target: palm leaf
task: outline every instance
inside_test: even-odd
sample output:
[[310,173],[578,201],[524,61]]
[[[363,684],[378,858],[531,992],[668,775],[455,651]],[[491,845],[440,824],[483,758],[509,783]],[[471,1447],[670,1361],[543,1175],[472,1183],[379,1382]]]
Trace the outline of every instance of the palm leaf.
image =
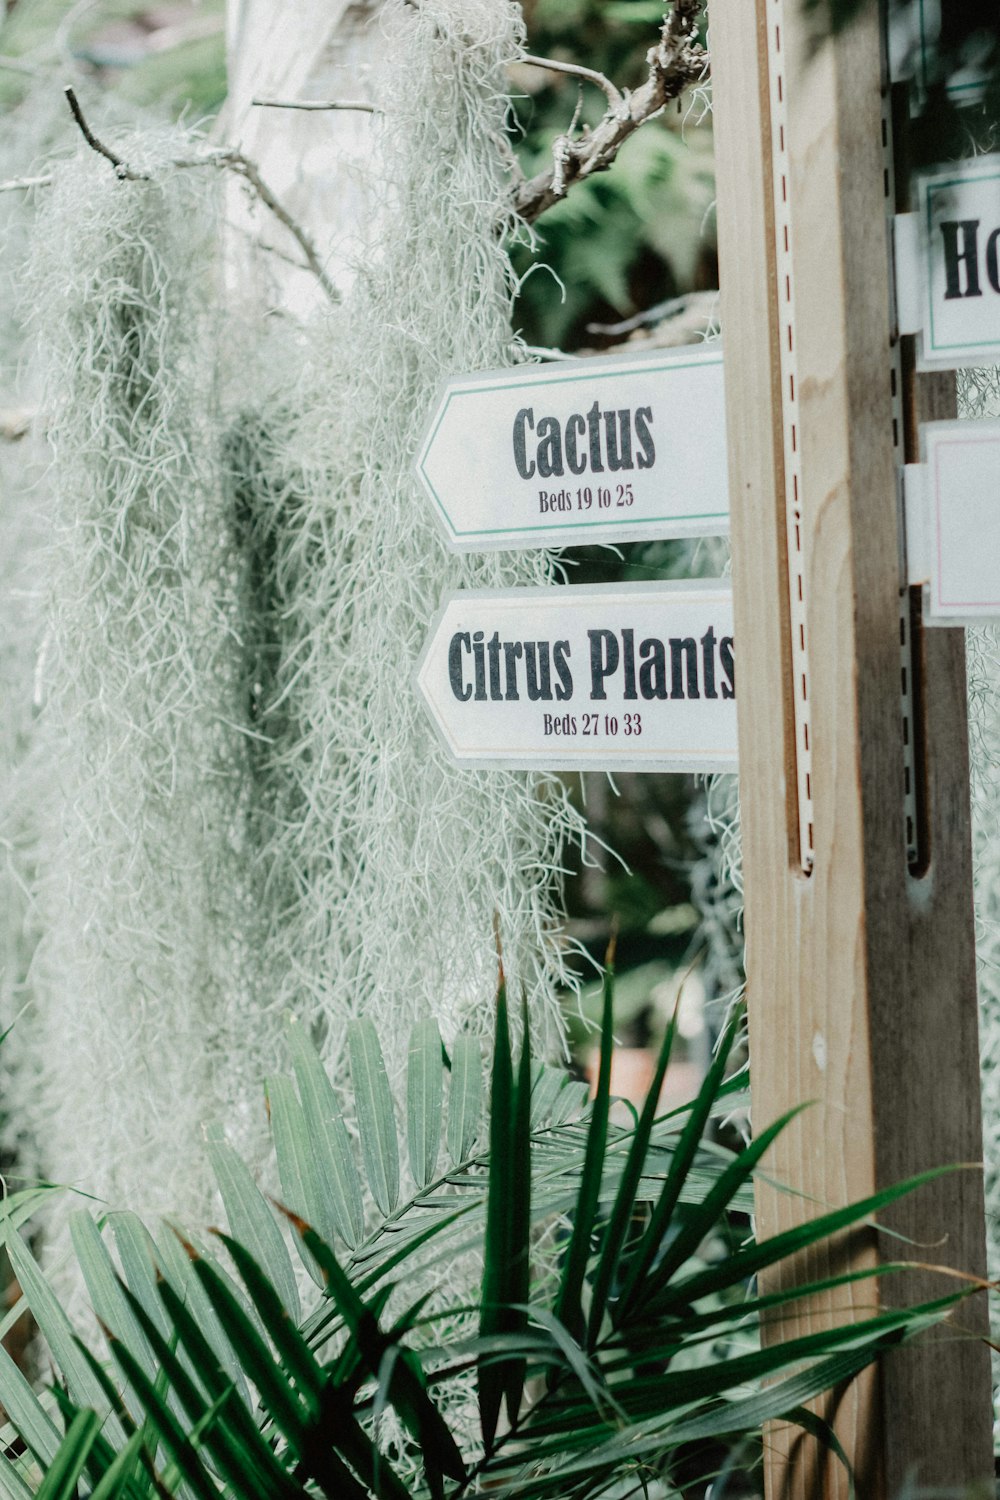
[[111,1229],[126,1284],[158,1327],[163,1335],[167,1336],[168,1326],[157,1290],[156,1248],[151,1236],[136,1214],[126,1211],[119,1211],[108,1215],[107,1221]]
[[[157,1255],[164,1279],[158,1286],[158,1296],[166,1309],[170,1291],[195,1318],[204,1349],[201,1361],[194,1361],[194,1367],[202,1376],[202,1366],[207,1360],[224,1372],[226,1381],[232,1383],[245,1403],[249,1403],[249,1393],[237,1353],[231,1347],[194,1271],[188,1247],[190,1243],[173,1225],[166,1225],[156,1241]],[[169,1326],[176,1326],[176,1317]]]
[[76,1500],[77,1484],[84,1471],[90,1451],[99,1432],[101,1423],[98,1414],[91,1410],[81,1410],[76,1413],[65,1436],[36,1493],[36,1500]]
[[867,1219],[899,1199],[956,1168],[939,1166],[882,1190],[867,1198],[815,1218],[763,1241],[759,1241],[733,1253],[721,1264],[680,1279],[650,1300],[656,1309],[666,1305],[665,1299],[687,1304],[736,1284],[822,1240],[828,1238],[853,1224]]
[[645,1307],[697,1250],[698,1245],[719,1221],[738,1186],[750,1180],[758,1163],[777,1137],[806,1106],[799,1106],[788,1111],[753,1139],[733,1160],[701,1203],[688,1213],[677,1235],[667,1246],[654,1271],[649,1275],[636,1300],[636,1306]]
[[[529,1018],[526,995],[522,992],[522,1039],[509,1141],[510,1171],[513,1187],[508,1206],[509,1221],[508,1262],[501,1291],[503,1306],[503,1328],[516,1336],[527,1328],[531,1272],[530,1257],[531,1209],[531,1085],[532,1077]],[[504,1391],[509,1423],[517,1425],[525,1377],[524,1358],[515,1358],[504,1364]]]
[[[123,1293],[116,1269],[97,1225],[88,1211],[78,1211],[70,1216],[70,1232],[75,1253],[89,1293],[92,1307],[97,1316],[122,1342],[126,1343],[151,1378],[156,1378],[152,1351]],[[138,1413],[138,1403],[126,1392],[126,1404],[133,1413]]]
[[436,1022],[429,1019],[417,1023],[412,1031],[409,1045],[407,1079],[407,1138],[411,1173],[418,1188],[424,1188],[433,1178],[440,1149],[444,1069],[441,1035]]
[[134,1470],[141,1457],[143,1446],[143,1433],[137,1432],[131,1436],[126,1444],[106,1467],[102,1476],[91,1491],[90,1500],[117,1500],[128,1495],[133,1487],[131,1481]]
[[[172,1457],[183,1479],[198,1500],[218,1500],[218,1486],[200,1458],[198,1449],[203,1443],[212,1455],[221,1475],[240,1487],[239,1493],[247,1495],[248,1500],[268,1500],[268,1494],[294,1493],[285,1485],[269,1491],[270,1477],[264,1478],[265,1471],[254,1464],[247,1451],[227,1441],[219,1417],[224,1407],[240,1400],[231,1385],[207,1409],[201,1401],[189,1407],[182,1393],[181,1398],[194,1424],[191,1435],[187,1434],[156,1387],[124,1346],[112,1338],[108,1342],[125,1378],[138,1392],[157,1436]],[[169,1350],[164,1368],[170,1370],[174,1386],[179,1392],[189,1390],[180,1365],[172,1364]]]
[[26,1295],[34,1317],[57,1365],[62,1373],[73,1401],[82,1409],[93,1409],[102,1420],[106,1420],[108,1433],[117,1444],[125,1441],[118,1418],[109,1410],[102,1390],[77,1348],[74,1331],[64,1310],[18,1233],[13,1233],[6,1243],[13,1271]]
[[[278,1076],[268,1080],[266,1088],[270,1121],[283,1200],[297,1213],[308,1215],[314,1210],[321,1210],[323,1198],[319,1188],[315,1150],[293,1082],[289,1078]],[[318,1285],[321,1281],[318,1269],[306,1258],[305,1267]]]
[[323,1269],[330,1295],[336,1303],[355,1344],[362,1363],[377,1381],[383,1377],[383,1361],[389,1353],[394,1357],[387,1388],[388,1396],[402,1423],[418,1442],[426,1470],[463,1482],[466,1477],[464,1461],[452,1433],[428,1393],[419,1362],[380,1328],[377,1315],[369,1304],[365,1304],[338,1262],[333,1252],[307,1224],[299,1223],[297,1227],[309,1249]]
[[306,1217],[328,1241],[337,1236],[351,1249],[357,1248],[364,1235],[364,1211],[361,1182],[334,1088],[304,1028],[299,1023],[291,1023],[287,1033],[307,1134],[315,1152],[315,1165],[308,1179],[314,1188],[316,1198],[307,1205]]
[[[152,1382],[145,1379],[137,1384],[147,1413],[185,1478],[201,1495],[212,1480],[207,1474],[195,1475],[202,1467],[197,1450],[203,1445],[222,1475],[237,1476],[243,1467],[259,1475],[275,1494],[292,1493],[285,1474],[192,1314],[168,1281],[159,1286],[166,1314],[178,1341],[176,1353],[135,1299],[132,1305],[160,1364],[192,1427],[188,1436]],[[130,1357],[126,1348],[112,1346],[116,1358],[127,1373]],[[178,1355],[185,1351],[190,1367],[196,1370],[203,1392]]]
[[654,1076],[635,1130],[632,1136],[610,1219],[602,1241],[599,1261],[592,1290],[587,1333],[587,1348],[593,1348],[599,1336],[629,1229],[637,1209],[637,1198],[644,1167],[648,1157],[655,1119],[676,1033],[678,1011],[676,1006],[660,1049]]
[[6,1500],[32,1500],[34,1493],[23,1478],[15,1460],[6,1453],[2,1453],[0,1457],[0,1495]]
[[372,1022],[366,1017],[351,1023],[348,1029],[351,1077],[354,1090],[363,1160],[374,1200],[383,1215],[389,1216],[396,1208],[399,1192],[399,1167],[398,1144],[393,1107],[382,1051]]
[[223,1142],[210,1140],[207,1146],[208,1156],[220,1191],[232,1234],[242,1242],[267,1271],[292,1315],[298,1320],[301,1314],[293,1263],[273,1210],[258,1188],[247,1166],[233,1149]]
[[575,1340],[582,1340],[584,1333],[584,1316],[582,1302],[583,1284],[590,1261],[591,1241],[599,1204],[610,1114],[610,1083],[613,1042],[613,946],[608,952],[603,981],[603,998],[599,1073],[587,1137],[579,1191],[554,1314]]
[[6,1350],[0,1344],[0,1387],[6,1414],[38,1462],[45,1468],[52,1464],[62,1439],[59,1431],[23,1373]]
[[[482,1339],[505,1330],[503,1299],[511,1250],[510,1209],[515,1186],[511,1156],[511,1133],[515,1107],[513,1071],[505,978],[501,965],[496,1005],[496,1021],[490,1107],[490,1171],[488,1185],[484,1242],[484,1263],[479,1330]],[[487,1359],[479,1361],[478,1396],[483,1442],[487,1451],[492,1447],[504,1393],[503,1368],[495,1361]]]
[[704,1080],[679,1138],[664,1185],[645,1232],[629,1263],[621,1293],[612,1314],[616,1323],[630,1312],[641,1288],[645,1289],[648,1274],[661,1249],[669,1223],[679,1201],[684,1183],[694,1161],[712,1106],[724,1077],[731,1049],[737,1033],[738,1017],[734,1014],[720,1040],[714,1060]]
[[482,1059],[479,1044],[473,1037],[462,1035],[455,1039],[452,1048],[447,1133],[447,1148],[453,1164],[457,1165],[467,1161],[478,1138],[482,1107]]

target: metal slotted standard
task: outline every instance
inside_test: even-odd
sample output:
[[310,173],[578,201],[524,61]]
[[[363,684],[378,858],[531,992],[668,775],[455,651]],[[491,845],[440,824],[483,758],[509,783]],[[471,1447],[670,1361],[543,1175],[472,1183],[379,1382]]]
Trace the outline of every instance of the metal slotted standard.
[[[757,1184],[758,1234],[773,1234],[927,1168],[982,1161],[963,643],[961,630],[924,630],[920,590],[907,588],[900,502],[903,465],[919,460],[921,418],[954,416],[954,377],[915,373],[916,351],[893,327],[889,234],[893,210],[907,207],[907,175],[893,159],[893,118],[909,114],[905,91],[890,98],[884,63],[885,6],[863,7],[851,24],[818,46],[801,0],[722,0],[712,11],[715,143],[732,507],[734,631],[740,646],[740,764],[751,1065],[756,1125],[814,1099],[779,1140],[768,1174],[803,1196]],[[984,1299],[975,1299],[941,1337],[896,1354],[819,1405],[855,1469],[858,1496],[886,1500],[913,1483],[952,1489],[992,1481],[992,1408]],[[888,1221],[908,1244],[867,1231],[772,1273],[763,1289],[828,1276],[909,1253],[976,1276],[986,1274],[982,1171],[968,1168],[936,1178]],[[842,1464],[816,1439],[779,1427],[765,1446],[769,1500],[845,1500],[854,1492]],[[783,1341],[870,1312],[871,1295],[833,1285],[784,1314],[766,1336]],[[927,1268],[907,1273],[903,1295],[915,1300],[940,1295],[947,1282]]]

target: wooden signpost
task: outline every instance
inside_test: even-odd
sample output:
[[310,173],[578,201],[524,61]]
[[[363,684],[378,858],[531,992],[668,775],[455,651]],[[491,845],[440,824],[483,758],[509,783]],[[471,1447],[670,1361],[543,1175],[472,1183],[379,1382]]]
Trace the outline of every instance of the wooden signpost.
[[[782,1340],[869,1315],[881,1299],[930,1300],[954,1286],[929,1265],[890,1282],[837,1282],[843,1272],[905,1257],[984,1278],[985,1251],[964,653],[962,631],[924,626],[1000,612],[1000,423],[955,423],[953,367],[1000,357],[1000,157],[924,174],[914,215],[893,150],[893,117],[909,113],[905,89],[893,98],[886,74],[885,8],[864,7],[852,24],[817,47],[803,0],[717,0],[712,29],[729,500],[727,504],[720,353],[558,365],[468,377],[446,387],[418,463],[420,478],[455,550],[723,531],[732,522],[733,600],[725,583],[456,593],[443,603],[421,660],[417,680],[434,723],[457,763],[558,768],[708,769],[740,765],[753,1117],[758,1127],[813,1099],[779,1139],[758,1189],[758,1235],[767,1236],[928,1169],[964,1163],[904,1200],[886,1221],[823,1244],[769,1273],[770,1286],[828,1281],[829,1291],[788,1305],[764,1336]],[[992,1481],[992,1410],[985,1300],[968,1301],[934,1341],[917,1341],[818,1405],[851,1463],[862,1500],[891,1500],[907,1482],[953,1488]],[[771,1431],[766,1444],[768,1500],[848,1500],[850,1476],[827,1444],[795,1426]],[[739,719],[736,737],[734,636],[739,645]]]
[[[900,468],[917,459],[919,418],[949,415],[948,376],[915,377],[913,349],[893,336],[888,221],[897,207],[890,104],[878,9],[864,6],[851,26],[816,47],[802,0],[720,0],[711,13],[719,237],[731,483],[735,633],[740,646],[740,761],[751,1062],[756,1125],[809,1098],[816,1101],[780,1139],[769,1172],[805,1197],[758,1188],[758,1232],[768,1234],[928,1167],[982,1160],[963,638],[960,631],[922,629],[919,597],[901,579]],[[905,1481],[953,1487],[992,1480],[992,1410],[984,1299],[972,1300],[947,1335],[899,1354],[822,1405],[857,1471],[858,1495],[877,1500],[898,1494]],[[782,1282],[816,1278],[903,1253],[981,1275],[986,1270],[981,1172],[950,1173],[908,1199],[890,1222],[910,1244],[866,1231],[775,1273]],[[848,1477],[818,1442],[787,1429],[770,1433],[766,1444],[769,1500],[847,1497]],[[768,1335],[782,1339],[871,1311],[872,1293],[841,1288],[801,1305]],[[930,1273],[878,1291],[883,1299],[940,1295],[944,1282]]]

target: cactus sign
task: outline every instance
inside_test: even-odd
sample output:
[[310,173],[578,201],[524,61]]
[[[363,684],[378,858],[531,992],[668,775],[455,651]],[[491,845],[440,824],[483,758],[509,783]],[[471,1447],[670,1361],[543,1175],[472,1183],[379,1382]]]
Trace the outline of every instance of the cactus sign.
[[718,534],[728,531],[729,517],[722,354],[718,345],[678,352],[569,360],[455,378],[443,387],[419,453],[417,473],[453,551],[477,551]]

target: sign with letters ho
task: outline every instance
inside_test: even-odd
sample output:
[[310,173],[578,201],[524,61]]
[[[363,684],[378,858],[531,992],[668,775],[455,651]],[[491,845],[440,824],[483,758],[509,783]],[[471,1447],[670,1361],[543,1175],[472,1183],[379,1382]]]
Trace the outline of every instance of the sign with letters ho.
[[900,333],[919,333],[918,368],[929,369],[989,364],[1000,360],[1000,153],[935,168],[917,178],[918,211],[895,217],[896,301]]
[[664,353],[567,360],[455,378],[444,386],[419,453],[417,472],[453,551],[507,549],[725,533],[729,525],[722,354],[717,345]]
[[450,595],[439,610],[417,668],[417,683],[431,717],[456,764],[562,770],[575,769],[700,771],[737,768],[736,697],[731,594],[728,582],[706,582],[525,588],[496,591],[460,591]]

